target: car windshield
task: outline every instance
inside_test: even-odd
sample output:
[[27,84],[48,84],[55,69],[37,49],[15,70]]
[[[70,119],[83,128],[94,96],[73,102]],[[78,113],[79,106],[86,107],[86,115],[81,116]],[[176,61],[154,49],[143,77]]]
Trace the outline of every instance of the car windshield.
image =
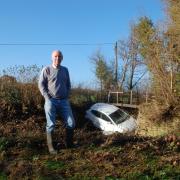
[[119,109],[118,110],[109,115],[113,121],[117,124],[118,124],[124,121],[130,117],[130,115],[129,115],[123,111]]

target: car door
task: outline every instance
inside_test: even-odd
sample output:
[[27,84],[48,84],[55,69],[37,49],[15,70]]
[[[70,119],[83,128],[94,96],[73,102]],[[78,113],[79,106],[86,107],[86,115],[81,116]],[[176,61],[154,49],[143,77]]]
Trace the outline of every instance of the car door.
[[92,121],[94,125],[102,130],[107,131],[114,131],[114,125],[111,121],[109,117],[103,113],[96,110],[92,110],[91,112],[94,116],[93,121]]
[[102,127],[104,131],[114,131],[115,126],[107,115],[103,113],[99,113],[101,114],[101,121]]
[[102,126],[101,115],[99,111],[95,110],[91,110],[91,111],[93,118],[92,116],[91,120],[94,125],[95,126],[101,129],[104,128]]

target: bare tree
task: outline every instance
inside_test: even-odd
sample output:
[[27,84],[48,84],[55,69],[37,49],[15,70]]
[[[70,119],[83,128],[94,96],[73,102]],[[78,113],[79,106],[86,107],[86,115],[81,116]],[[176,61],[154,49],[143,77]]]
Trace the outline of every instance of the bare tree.
[[[131,25],[131,33],[128,39],[126,40],[120,40],[118,43],[118,49],[119,57],[120,57],[122,61],[121,70],[121,77],[119,81],[120,87],[122,89],[125,81],[127,84],[128,90],[132,90],[135,84],[138,84],[136,83],[136,79],[138,79],[141,74],[139,71],[139,67],[143,65],[143,64],[140,57],[138,53],[138,44],[135,36],[134,29],[134,25]],[[142,67],[141,69],[143,69]]]
[[129,56],[129,48],[127,42],[128,41],[120,40],[119,39],[118,46],[118,52],[120,57],[122,61],[121,70],[121,77],[119,81],[120,90],[121,89],[123,89],[123,85],[125,81],[128,67],[130,57]]

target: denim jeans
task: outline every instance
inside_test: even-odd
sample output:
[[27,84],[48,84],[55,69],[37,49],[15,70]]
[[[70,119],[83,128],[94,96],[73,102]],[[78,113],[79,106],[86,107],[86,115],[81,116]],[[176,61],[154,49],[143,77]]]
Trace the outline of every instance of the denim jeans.
[[65,128],[69,129],[73,129],[75,126],[75,121],[72,112],[70,104],[68,100],[69,99],[61,99],[63,100],[51,98],[49,99],[45,99],[45,104],[44,106],[46,117],[47,122],[46,127],[46,132],[49,133],[53,131],[56,123],[56,117],[57,113],[58,115],[59,113],[62,118],[65,126]]

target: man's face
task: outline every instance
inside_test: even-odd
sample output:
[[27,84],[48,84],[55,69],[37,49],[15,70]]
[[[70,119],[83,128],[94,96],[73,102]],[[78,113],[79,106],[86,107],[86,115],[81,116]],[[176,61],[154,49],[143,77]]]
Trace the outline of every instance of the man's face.
[[52,54],[52,62],[55,67],[58,67],[60,64],[62,60],[62,54],[58,51],[54,51]]

